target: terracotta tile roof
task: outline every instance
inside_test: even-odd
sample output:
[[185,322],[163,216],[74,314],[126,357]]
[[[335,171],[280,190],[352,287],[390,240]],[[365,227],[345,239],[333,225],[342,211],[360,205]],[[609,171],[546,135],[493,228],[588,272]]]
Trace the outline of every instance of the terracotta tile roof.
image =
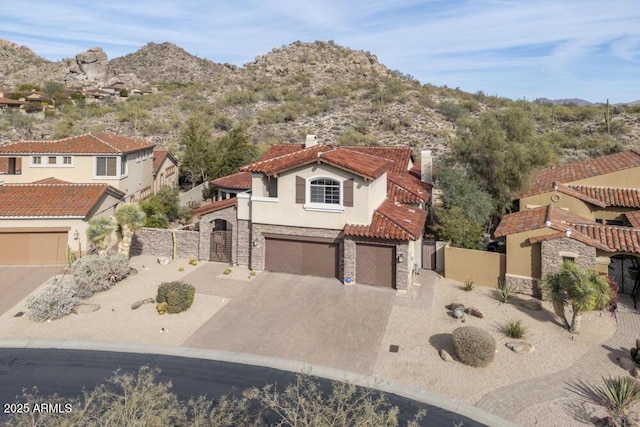
[[640,208],[640,189],[632,188],[599,187],[595,186],[591,186],[569,185],[570,188],[579,193],[584,195],[589,198],[596,200],[604,207],[610,206],[625,207]]
[[632,227],[636,228],[640,228],[640,211],[630,211],[632,212],[627,212],[624,214],[631,225]]
[[155,173],[159,171],[164,161],[169,153],[168,150],[159,149],[155,149],[153,152],[153,172]]
[[391,146],[387,147],[367,146],[340,146],[340,148],[367,154],[393,161],[394,163],[390,170],[400,174],[407,173],[413,153],[411,148],[406,146]]
[[51,177],[47,178],[32,182],[35,184],[71,184],[71,182],[58,179],[54,177]]
[[237,201],[238,200],[234,197],[231,198],[213,202],[199,207],[191,211],[192,216],[196,218],[200,218],[204,215],[236,205]]
[[8,98],[2,97],[0,97],[0,105],[21,105],[25,103],[24,101],[16,100]]
[[260,157],[259,161],[265,160],[296,152],[301,150],[305,148],[304,144],[277,144],[272,146]]
[[573,224],[573,229],[582,234],[592,239],[601,244],[610,252],[640,253],[640,229],[628,227],[611,226],[599,225]]
[[429,201],[431,194],[432,186],[422,182],[413,176],[406,173],[401,174],[389,172],[387,176],[387,197],[395,201],[403,203],[426,203]]
[[640,154],[631,150],[621,152],[561,166],[543,169],[533,172],[529,182],[528,188],[522,191],[517,197],[519,198],[546,192],[552,186],[553,182],[556,182],[568,184],[580,180],[640,166]]
[[[564,232],[570,224],[582,224],[599,225],[598,223],[581,217],[570,212],[552,205],[549,205],[533,209],[516,212],[504,216],[494,233],[494,237],[503,237],[507,235],[548,227],[557,231]],[[547,221],[551,222],[549,226],[545,225]]]
[[154,147],[155,144],[144,140],[106,133],[107,132],[96,132],[70,137],[58,140],[42,141],[21,141],[13,143],[0,147],[0,155],[7,154],[75,154],[79,155],[102,154],[121,154],[133,152]]
[[353,172],[369,179],[374,179],[380,176],[393,165],[394,162],[371,155],[326,145],[316,145],[316,146],[305,148],[275,157],[265,159],[263,158],[253,163],[240,168],[241,171],[264,173],[268,175],[272,175],[281,173],[291,169],[315,162],[321,162],[329,164],[333,166]]
[[344,229],[344,234],[352,236],[398,240],[416,240],[420,238],[425,225],[427,215],[427,211],[389,200],[386,200],[378,209],[374,211],[371,223],[368,225],[346,225]]
[[225,188],[234,189],[246,190],[251,189],[251,172],[239,172],[234,174],[212,180],[211,184],[217,187]]
[[79,217],[86,218],[103,198],[107,192],[119,198],[124,198],[124,194],[118,190],[105,184],[37,183],[27,184],[8,184],[0,185],[0,217]]

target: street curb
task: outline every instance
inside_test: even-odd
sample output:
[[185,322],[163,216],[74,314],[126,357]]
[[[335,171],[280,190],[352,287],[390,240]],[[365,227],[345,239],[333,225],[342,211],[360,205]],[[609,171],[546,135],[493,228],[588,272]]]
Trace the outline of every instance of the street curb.
[[345,381],[358,386],[373,388],[384,392],[393,394],[441,408],[492,427],[516,427],[516,424],[468,403],[432,392],[415,388],[385,380],[381,378],[293,360],[243,353],[222,351],[188,347],[166,346],[131,343],[100,341],[59,340],[25,339],[0,339],[0,347],[7,348],[53,349],[76,350],[86,350],[143,354],[152,354],[169,356],[195,358],[258,366],[297,373],[304,372],[316,376],[338,381]]

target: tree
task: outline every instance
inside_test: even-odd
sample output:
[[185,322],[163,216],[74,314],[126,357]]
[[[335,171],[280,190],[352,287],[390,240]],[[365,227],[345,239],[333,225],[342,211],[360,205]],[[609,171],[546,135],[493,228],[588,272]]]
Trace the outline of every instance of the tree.
[[195,113],[188,118],[183,127],[180,134],[180,142],[184,145],[185,149],[181,160],[182,166],[191,173],[192,189],[199,182],[205,182],[209,180],[215,147],[213,143],[211,132],[211,127],[206,116],[200,113]]
[[541,281],[539,285],[542,291],[551,302],[555,313],[560,319],[564,328],[566,329],[570,329],[570,325],[567,320],[565,313],[565,306],[568,304],[566,292],[564,290],[562,282],[563,278],[559,272],[554,274],[547,274],[545,278]]
[[89,220],[89,226],[86,231],[89,242],[95,246],[98,252],[98,255],[105,255],[109,244],[112,232],[116,229],[116,225],[110,218],[101,216],[103,217],[94,217]]
[[118,234],[119,238],[118,249],[118,253],[129,256],[132,238],[135,232],[144,226],[146,217],[145,213],[138,204],[130,203],[122,206],[117,210],[114,215],[118,225]]
[[[560,303],[563,299],[570,302],[573,312],[572,320],[569,329],[571,333],[579,333],[581,324],[582,314],[587,311],[606,306],[612,297],[612,291],[605,276],[597,273],[593,270],[581,268],[572,262],[564,262],[561,266],[559,273],[551,273],[547,275],[543,281],[543,287],[552,297],[552,301],[556,301],[559,309]],[[557,294],[554,300],[553,293]],[[556,306],[554,302],[554,311]]]
[[452,246],[457,247],[471,249],[479,249],[484,229],[482,224],[471,221],[465,216],[464,211],[459,207],[455,206],[448,209],[440,210],[437,214],[438,224],[436,232],[440,240],[449,241]]
[[212,178],[216,178],[232,174],[237,172],[240,166],[253,162],[258,158],[258,148],[250,142],[242,127],[236,127],[230,131],[224,136],[217,139],[214,144],[215,148],[215,159],[213,163]]
[[163,185],[158,192],[147,199],[140,202],[140,206],[146,215],[144,226],[152,228],[168,228],[170,222],[176,220],[180,215],[179,196],[178,187],[171,185]]

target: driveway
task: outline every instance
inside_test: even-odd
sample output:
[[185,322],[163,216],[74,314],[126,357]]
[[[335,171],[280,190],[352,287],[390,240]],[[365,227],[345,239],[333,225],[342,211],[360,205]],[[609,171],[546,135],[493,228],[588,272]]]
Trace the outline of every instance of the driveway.
[[13,307],[62,268],[59,266],[22,266],[16,267],[2,266],[0,269],[0,316]]
[[184,342],[184,346],[257,354],[301,361],[356,372],[369,373],[373,370],[396,295],[393,291],[359,285],[346,287],[334,279],[263,272],[250,281],[225,280],[224,289],[212,289],[220,280],[211,280],[220,269],[213,264],[200,267],[196,275],[185,278],[197,287],[197,292],[209,292],[230,297],[230,301]]

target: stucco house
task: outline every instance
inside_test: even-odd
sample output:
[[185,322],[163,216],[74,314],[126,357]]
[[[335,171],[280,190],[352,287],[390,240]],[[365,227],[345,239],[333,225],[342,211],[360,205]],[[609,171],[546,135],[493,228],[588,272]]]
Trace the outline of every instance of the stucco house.
[[584,267],[593,269],[604,274],[611,274],[622,286],[621,292],[631,293],[637,282],[626,272],[630,266],[637,264],[640,251],[640,153],[630,150],[562,166],[540,170],[533,174],[527,188],[517,196],[519,211],[505,216],[495,231],[495,237],[506,237],[506,263],[505,282],[526,293],[539,294],[537,284],[547,273],[556,271],[563,260],[571,260]]
[[[178,182],[178,160],[170,151],[161,149],[154,149],[153,153],[152,176],[153,176],[152,193],[154,194],[158,191],[165,185],[175,186]],[[145,198],[144,195],[140,198]]]
[[[359,283],[405,290],[411,286],[415,269],[420,263],[422,239],[432,187],[429,173],[422,180],[411,173],[415,165],[410,147],[352,147],[319,144],[315,136],[308,136],[305,144],[291,144],[275,145],[258,161],[240,168],[240,172],[211,182],[219,189],[218,200],[193,211],[194,216],[199,218],[200,257],[247,266],[255,270],[266,270],[337,278],[346,283]],[[431,164],[430,152],[424,151],[422,165]]]
[[7,183],[28,183],[52,177],[74,183],[102,183],[107,184],[125,193],[127,201],[137,200],[151,193],[155,187],[153,143],[139,139],[102,132],[93,132],[57,140],[35,141],[18,141],[0,147],[0,179]]
[[89,247],[86,236],[86,231],[89,219],[95,216],[112,216],[116,206],[124,201],[125,193],[105,183],[73,183],[51,178],[32,183],[0,183],[0,265],[65,264],[67,245],[74,251],[86,252]]

